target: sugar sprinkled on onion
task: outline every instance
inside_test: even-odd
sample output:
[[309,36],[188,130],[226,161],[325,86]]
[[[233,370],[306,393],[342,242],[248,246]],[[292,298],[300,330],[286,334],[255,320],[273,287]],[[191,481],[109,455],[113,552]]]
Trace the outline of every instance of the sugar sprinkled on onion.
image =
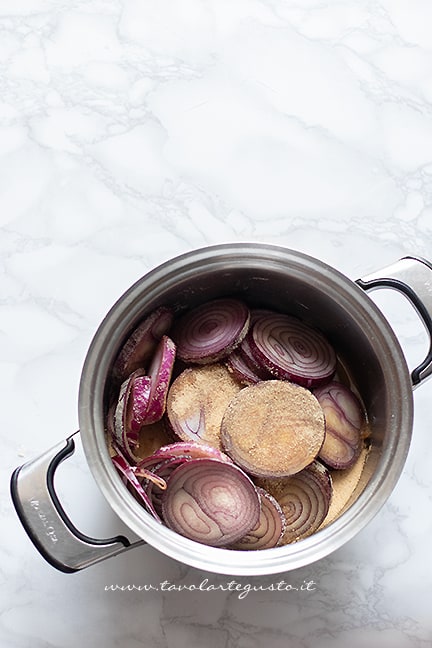
[[108,414],[110,431],[123,451],[130,460],[136,460],[134,450],[138,443],[138,434],[148,409],[150,393],[150,378],[144,375],[142,370],[136,370],[122,383],[117,403],[110,410]]
[[121,349],[114,364],[112,371],[113,378],[118,382],[122,382],[136,369],[145,367],[152,355],[161,337],[169,331],[173,320],[173,311],[169,308],[162,306],[154,311],[139,324],[129,337]]
[[152,424],[160,420],[163,416],[165,412],[167,396],[176,355],[176,347],[173,341],[168,336],[164,335],[159,342],[154,354],[148,373],[151,382],[150,383],[149,405],[145,417],[144,424]]

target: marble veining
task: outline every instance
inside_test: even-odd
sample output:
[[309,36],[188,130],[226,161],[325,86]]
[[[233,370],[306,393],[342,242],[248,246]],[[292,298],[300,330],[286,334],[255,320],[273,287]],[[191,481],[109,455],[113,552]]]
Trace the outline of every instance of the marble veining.
[[[79,636],[82,646],[250,648],[331,648],[375,646],[379,648],[428,648],[432,645],[430,536],[432,508],[430,383],[416,390],[413,438],[405,469],[387,504],[365,530],[331,556],[301,569],[276,576],[233,579],[243,587],[262,587],[243,596],[226,588],[231,579],[184,566],[147,545],[70,577],[56,571],[41,559],[24,533],[12,507],[7,486],[12,469],[74,432],[77,427],[77,396],[82,363],[96,327],[116,299],[146,271],[177,254],[209,244],[241,240],[275,242],[318,257],[354,279],[410,253],[432,259],[432,5],[426,0],[168,0],[162,3],[155,0],[1,0],[0,7],[0,342],[2,521],[0,552],[0,646],[11,648],[73,648]],[[79,528],[97,536],[130,532],[114,515],[92,479],[81,449],[58,470],[57,482],[65,507]],[[400,297],[376,296],[395,329],[411,367],[427,352],[428,340],[413,310]],[[274,585],[283,580],[293,589],[277,592]],[[137,589],[111,591],[112,584]],[[301,590],[302,584],[314,582],[313,590]],[[136,588],[153,584],[148,592]]]

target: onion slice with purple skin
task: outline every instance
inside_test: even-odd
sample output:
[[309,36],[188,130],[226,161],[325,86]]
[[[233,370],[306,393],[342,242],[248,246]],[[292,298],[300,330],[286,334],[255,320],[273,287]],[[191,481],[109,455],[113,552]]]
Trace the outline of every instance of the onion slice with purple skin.
[[251,350],[258,363],[264,366],[277,378],[290,380],[308,388],[317,387],[330,380],[335,373],[337,358],[334,350],[322,334],[295,317],[282,314],[276,314],[272,316],[262,317],[257,320],[251,330],[248,339]]
[[160,448],[154,453],[153,457],[161,460],[170,457],[188,456],[192,459],[205,458],[210,458],[226,462],[232,463],[230,457],[216,448],[199,442],[178,442],[169,444]]
[[117,403],[113,410],[109,411],[108,416],[110,422],[110,430],[119,446],[130,460],[136,461],[134,450],[138,444],[138,434],[146,415],[149,403],[150,393],[150,378],[144,375],[142,370],[136,370],[131,376],[122,383]]
[[[147,509],[157,521],[161,523],[162,521],[154,507],[151,500],[143,488],[136,475],[134,469],[120,452],[112,458],[113,464],[117,470],[126,480],[135,495],[140,502],[143,502]],[[164,483],[166,488],[166,482],[159,477],[157,479],[158,484]]]
[[131,434],[136,435],[136,440],[138,444],[139,433],[146,420],[150,401],[151,389],[151,380],[149,376],[137,374],[140,370],[132,374],[131,386],[129,396],[126,405],[126,425]]
[[152,424],[162,419],[165,412],[167,396],[176,355],[176,347],[174,343],[168,336],[164,335],[161,339],[156,349],[148,372],[150,380],[150,385],[149,404],[143,421],[143,425]]
[[239,468],[233,464],[212,459],[194,459],[183,464],[174,470],[169,479],[167,488],[162,499],[162,509],[163,517],[168,527],[180,534],[202,544],[218,547],[226,546],[238,540],[250,531],[258,524],[260,512],[260,500],[257,490],[248,476]]
[[178,321],[173,330],[173,338],[177,345],[178,358],[186,362],[205,364],[215,362],[228,356],[240,343],[248,331],[250,318],[249,310],[245,303],[239,300],[230,298],[217,299],[204,303],[185,313]]
[[285,516],[280,506],[274,497],[265,490],[259,487],[256,487],[261,499],[261,509],[260,518],[257,526],[235,543],[228,548],[238,550],[255,550],[272,548],[277,546],[285,530],[286,524]]
[[314,461],[307,467],[291,477],[280,480],[259,480],[259,485],[263,487],[273,495],[281,507],[286,519],[286,528],[280,543],[282,545],[294,542],[311,535],[320,527],[328,512],[332,495],[332,483],[330,473],[326,467],[318,461]]
[[238,348],[238,353],[242,358],[244,362],[259,380],[265,380],[270,379],[274,377],[265,366],[257,361],[252,352],[249,340],[251,336],[248,334],[241,343]]
[[134,371],[139,368],[143,368],[151,357],[161,337],[168,332],[172,324],[173,318],[173,309],[162,306],[154,311],[133,331],[120,351],[113,366],[112,373],[112,378],[118,382],[122,382]]
[[[199,458],[210,458],[225,462],[232,463],[231,459],[225,454],[214,447],[199,443],[191,442],[177,442],[161,447],[151,455],[137,465],[135,473],[138,478],[144,478],[148,479],[148,473],[157,477],[162,477],[166,482],[174,469],[179,465],[187,461]],[[161,503],[162,495],[160,491],[155,491],[153,487],[155,480],[153,479],[147,481],[145,488],[146,493],[152,501],[156,511],[161,515]]]
[[[179,456],[175,457],[171,457],[164,459],[153,467],[152,472],[164,481],[167,485],[173,471],[180,465],[191,460],[191,457],[185,456]],[[148,479],[144,487],[145,491],[148,497],[151,501],[156,511],[161,518],[162,516],[162,506],[163,490],[167,489],[154,489],[155,482]],[[140,476],[140,471],[137,471],[137,475]]]
[[141,465],[139,466],[133,464],[129,462],[127,458],[123,453],[121,449],[115,441],[113,444],[113,448],[115,452],[114,457],[120,457],[122,463],[128,465],[133,474],[137,477],[144,478],[148,481],[150,481],[157,486],[162,490],[166,490],[166,484],[165,480],[160,478],[155,471],[148,469],[151,467],[153,467],[154,463],[150,464],[146,466]]
[[247,364],[238,350],[234,350],[227,358],[225,362],[228,369],[232,374],[241,384],[250,385],[259,382],[261,379]]
[[349,388],[341,383],[334,381],[314,391],[315,396],[319,402],[323,410],[326,423],[326,428],[324,442],[318,456],[328,466],[335,469],[346,469],[354,464],[360,453],[362,446],[361,432],[365,422],[365,414],[358,398]]
[[150,456],[146,457],[138,462],[135,467],[136,473],[139,476],[141,476],[141,472],[149,470],[152,472],[160,463],[164,459],[153,454]]

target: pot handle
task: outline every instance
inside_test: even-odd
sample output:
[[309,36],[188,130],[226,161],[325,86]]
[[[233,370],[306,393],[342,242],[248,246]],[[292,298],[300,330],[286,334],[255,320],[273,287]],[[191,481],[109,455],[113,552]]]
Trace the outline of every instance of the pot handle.
[[59,500],[53,484],[55,471],[61,462],[72,455],[75,449],[73,434],[40,456],[22,465],[15,470],[11,478],[11,496],[18,515],[27,533],[37,549],[51,565],[63,572],[72,573],[145,543],[141,541],[131,543],[125,536],[119,535],[113,538],[97,539],[84,535],[74,526],[66,514]]
[[370,274],[356,281],[359,286],[367,291],[385,287],[392,288],[404,294],[415,308],[423,323],[429,336],[429,350],[424,361],[411,372],[411,378],[414,389],[432,375],[432,264],[423,258],[414,256],[407,256],[394,263],[380,270]]

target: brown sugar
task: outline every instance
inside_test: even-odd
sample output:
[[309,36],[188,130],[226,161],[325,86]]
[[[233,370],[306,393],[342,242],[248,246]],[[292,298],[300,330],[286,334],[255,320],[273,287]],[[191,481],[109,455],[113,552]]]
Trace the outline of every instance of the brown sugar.
[[223,415],[229,403],[240,391],[241,387],[224,365],[218,363],[186,369],[176,378],[170,389],[167,402],[167,412],[170,423],[175,433],[184,441],[200,441],[221,449],[220,434],[220,428]]
[[355,463],[349,468],[342,470],[331,470],[333,488],[333,492],[329,510],[320,528],[323,528],[335,520],[342,513],[354,492],[360,479],[370,449],[364,447]]
[[317,400],[309,390],[287,381],[275,380],[267,380],[242,389],[228,406],[222,421],[221,434],[223,448],[239,466],[253,475],[274,477],[287,476],[298,472],[311,463],[318,453],[324,440],[325,426],[323,411]]

